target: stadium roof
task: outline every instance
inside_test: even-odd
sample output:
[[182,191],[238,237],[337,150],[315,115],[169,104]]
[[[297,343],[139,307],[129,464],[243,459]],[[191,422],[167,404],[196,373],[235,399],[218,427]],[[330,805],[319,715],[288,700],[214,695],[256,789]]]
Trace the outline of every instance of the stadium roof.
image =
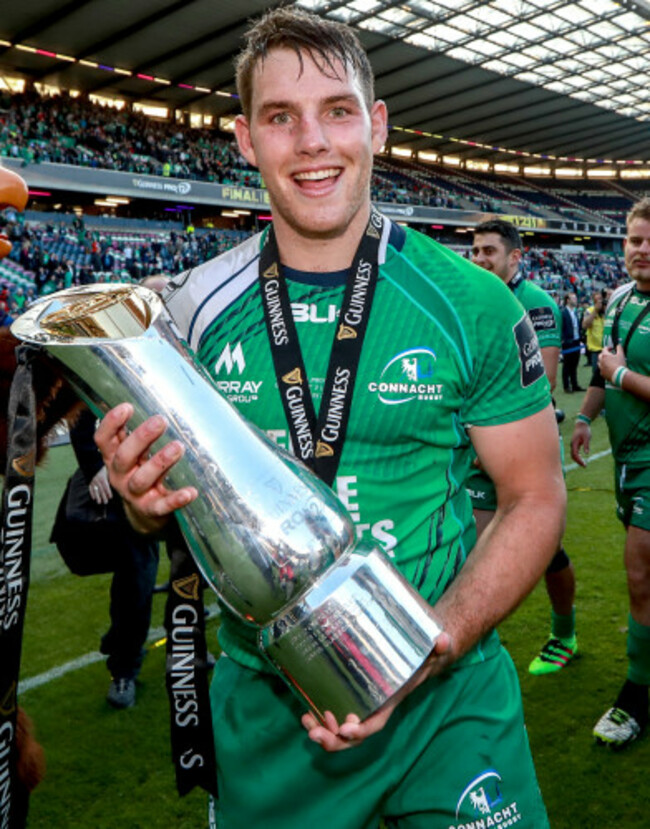
[[[650,1],[616,2],[612,0],[511,0],[507,3],[448,0],[442,3],[425,0],[303,0],[298,4],[355,26],[368,52],[376,74],[378,96],[386,100],[390,112],[391,144],[448,155],[497,161],[586,161],[600,164],[650,161],[650,98],[647,57],[650,52]],[[276,3],[258,0],[30,0],[5,4],[0,22],[0,75],[19,75],[37,82],[221,117],[238,112],[232,65],[248,20]]]

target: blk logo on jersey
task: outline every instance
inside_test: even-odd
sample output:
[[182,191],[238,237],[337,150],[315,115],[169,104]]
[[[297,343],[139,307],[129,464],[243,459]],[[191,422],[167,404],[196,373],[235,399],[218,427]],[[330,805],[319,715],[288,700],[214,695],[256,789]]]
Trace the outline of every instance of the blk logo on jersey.
[[396,355],[385,365],[377,382],[368,383],[368,389],[371,393],[376,394],[381,402],[387,405],[398,405],[415,400],[442,400],[442,384],[434,382],[434,371],[436,356],[432,350],[427,348],[413,348],[401,352]]
[[545,371],[541,352],[534,328],[528,316],[524,316],[513,328],[513,332],[518,348],[521,367],[521,383],[524,388],[531,385],[544,375]]
[[337,320],[339,311],[335,304],[329,304],[320,311],[318,304],[312,303],[296,303],[291,303],[293,319],[296,324],[301,323],[324,324],[332,323]]

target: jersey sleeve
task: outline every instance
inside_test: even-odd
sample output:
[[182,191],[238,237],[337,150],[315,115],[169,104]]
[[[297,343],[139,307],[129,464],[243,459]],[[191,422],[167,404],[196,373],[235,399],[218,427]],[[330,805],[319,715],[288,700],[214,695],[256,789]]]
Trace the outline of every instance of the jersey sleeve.
[[541,348],[552,347],[561,347],[562,318],[560,309],[553,299],[540,287],[530,282],[526,282],[524,291],[519,298],[528,314],[536,334]]
[[539,341],[529,315],[506,287],[500,284],[493,284],[483,294],[484,310],[476,316],[474,332],[474,349],[473,373],[462,414],[465,425],[495,425],[511,422],[535,414],[550,403],[550,387],[545,372]]
[[263,234],[256,234],[241,244],[210,260],[173,278],[165,288],[162,298],[181,336],[195,352],[199,349],[203,336],[214,320],[235,303],[243,291],[257,280],[260,241]]

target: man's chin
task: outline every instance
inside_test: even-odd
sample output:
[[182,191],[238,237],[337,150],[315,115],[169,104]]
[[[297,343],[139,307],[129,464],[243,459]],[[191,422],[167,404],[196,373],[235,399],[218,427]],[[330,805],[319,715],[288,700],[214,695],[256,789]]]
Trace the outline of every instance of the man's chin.
[[333,218],[329,217],[324,217],[320,219],[311,216],[309,221],[301,222],[299,219],[289,223],[293,229],[300,237],[316,241],[325,241],[338,239],[344,236],[350,229],[354,217]]
[[344,236],[345,232],[348,227],[347,225],[336,225],[338,226],[307,228],[302,228],[299,233],[304,237],[316,241],[318,240],[325,241],[338,239]]

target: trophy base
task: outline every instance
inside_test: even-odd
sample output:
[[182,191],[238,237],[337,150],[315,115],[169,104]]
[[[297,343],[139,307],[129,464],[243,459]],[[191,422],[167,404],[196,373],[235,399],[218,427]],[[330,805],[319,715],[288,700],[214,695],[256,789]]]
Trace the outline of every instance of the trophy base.
[[259,646],[293,689],[323,722],[325,711],[331,711],[340,723],[352,712],[363,720],[379,709],[410,681],[429,655],[441,630],[432,615],[431,608],[378,550],[358,546],[344,554],[294,605],[260,631]]

